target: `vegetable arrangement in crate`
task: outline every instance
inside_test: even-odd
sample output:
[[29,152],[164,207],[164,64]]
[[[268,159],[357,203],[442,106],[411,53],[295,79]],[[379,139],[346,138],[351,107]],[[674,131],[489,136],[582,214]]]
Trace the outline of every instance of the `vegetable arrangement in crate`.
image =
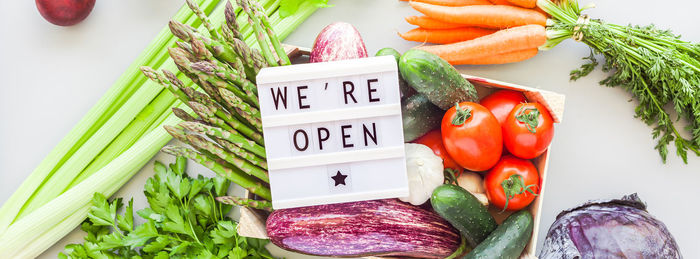
[[[653,128],[652,137],[658,141],[655,147],[665,163],[671,142],[676,148],[676,154],[687,164],[687,152],[700,156],[700,64],[700,44],[682,40],[669,30],[660,30],[653,25],[645,26],[622,26],[591,18],[581,12],[595,5],[580,6],[577,0],[495,0],[485,1],[441,0],[414,0],[409,3],[412,7],[426,16],[408,16],[405,21],[419,27],[399,35],[406,40],[442,44],[416,47],[440,56],[455,65],[462,64],[474,65],[501,64],[522,61],[533,57],[541,50],[547,50],[570,38],[588,45],[591,49],[591,55],[584,58],[588,63],[570,73],[571,80],[576,80],[591,73],[599,63],[595,55],[600,54],[606,58],[602,70],[612,74],[600,82],[601,86],[622,87],[633,95],[639,102],[634,115]],[[686,120],[689,125],[685,128],[689,136],[685,138],[665,106],[672,106],[678,117]]]
[[[406,144],[405,150],[409,183],[409,197],[275,210],[269,214],[251,207],[241,208],[241,221],[239,228],[240,235],[267,238],[284,249],[307,254],[327,256],[408,256],[430,258],[456,258],[473,249],[467,256],[477,257],[485,255],[518,258],[522,253],[534,255],[533,230],[537,230],[536,217],[539,211],[539,201],[534,204],[542,190],[541,182],[546,170],[547,148],[553,136],[553,122],[561,119],[561,109],[553,109],[551,104],[540,104],[544,93],[490,80],[471,78],[480,86],[475,86],[444,60],[435,55],[419,50],[411,50],[402,55],[393,49],[381,49],[378,54],[396,57],[402,80],[401,94],[404,135],[406,141],[416,142]],[[310,54],[317,61],[352,59],[367,56],[361,37],[352,26],[337,23],[329,25],[318,37]],[[493,91],[490,86],[506,87],[527,92],[532,102],[521,92],[510,90]],[[261,199],[253,191],[248,199]],[[512,155],[502,155],[506,149]],[[335,30],[343,30],[341,37]],[[479,96],[487,96],[479,102]],[[510,248],[502,251],[502,245]]]

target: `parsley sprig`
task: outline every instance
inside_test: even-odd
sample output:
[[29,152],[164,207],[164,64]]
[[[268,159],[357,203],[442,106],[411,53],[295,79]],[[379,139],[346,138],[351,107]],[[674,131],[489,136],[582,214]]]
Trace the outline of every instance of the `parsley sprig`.
[[239,237],[236,231],[236,222],[226,216],[232,207],[215,201],[216,197],[226,195],[230,182],[221,177],[208,178],[200,175],[196,179],[185,174],[186,158],[178,157],[175,163],[166,166],[158,162],[154,165],[155,175],[148,179],[144,187],[144,193],[150,206],[136,213],[147,221],[143,224],[136,226],[134,222],[132,198],[123,210],[123,214],[118,213],[124,205],[121,197],[110,201],[99,192],[94,195],[88,218],[81,224],[81,229],[87,233],[84,243],[67,245],[64,252],[59,254],[59,258],[273,258],[265,248],[268,240]]
[[[638,100],[638,105],[635,110],[635,116],[653,127],[652,135],[658,142],[655,147],[665,163],[669,146],[672,142],[676,148],[676,152],[686,164],[688,150],[700,157],[700,44],[684,41],[670,31],[658,29],[654,25],[644,26],[624,26],[607,23],[601,20],[592,19],[586,24],[581,24],[581,12],[593,5],[579,7],[577,0],[562,0],[555,4],[549,0],[539,0],[537,5],[553,16],[553,23],[549,24],[547,30],[548,41],[543,48],[550,48],[575,34],[579,29],[583,36],[581,40],[591,48],[591,55],[585,58],[590,62],[571,72],[571,79],[575,80],[590,74],[598,64],[595,55],[600,54],[606,58],[601,70],[612,73],[599,84],[611,87],[621,86]],[[682,117],[687,123],[685,129],[687,137],[682,134],[683,128],[677,127],[677,123]],[[674,118],[665,107],[672,107],[678,117]]]

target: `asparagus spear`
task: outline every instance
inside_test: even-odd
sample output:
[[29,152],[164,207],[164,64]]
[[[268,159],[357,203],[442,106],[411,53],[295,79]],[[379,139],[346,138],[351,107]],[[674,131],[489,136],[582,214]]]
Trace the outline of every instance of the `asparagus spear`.
[[263,158],[266,158],[265,148],[257,143],[246,138],[233,132],[228,131],[221,128],[208,125],[201,123],[186,121],[179,124],[178,125],[186,129],[200,134],[204,134],[212,137],[219,138],[226,140],[241,148],[249,151]]
[[221,67],[209,62],[197,62],[191,63],[190,67],[192,70],[204,73],[210,76],[215,76],[221,79],[232,83],[238,86],[243,90],[245,97],[241,96],[236,91],[231,89],[233,87],[226,87],[223,82],[214,79],[217,83],[215,85],[233,92],[241,98],[250,103],[248,100],[254,100],[257,104],[257,86],[253,83],[245,78],[234,70]]
[[213,111],[207,107],[199,103],[195,102],[189,102],[189,106],[193,109],[198,116],[206,121],[208,121],[212,124],[226,129],[227,124],[231,125],[231,127],[252,140],[261,145],[264,145],[264,141],[262,135],[256,132],[243,124],[239,121],[231,117],[230,120],[225,122],[221,119],[216,117]]
[[269,177],[267,171],[250,163],[250,162],[239,157],[233,154],[228,152],[222,148],[200,136],[188,134],[189,135],[185,135],[187,142],[184,143],[189,144],[197,149],[202,149],[207,151],[213,154],[239,169],[249,175],[256,177],[264,182],[269,183]]
[[233,6],[230,1],[226,1],[225,10],[225,17],[226,25],[230,32],[232,32],[233,36],[234,37],[239,39],[243,38],[239,30],[238,24],[236,20],[236,15],[235,10]]
[[203,26],[209,31],[210,35],[213,39],[219,39],[219,37],[218,33],[207,16],[199,7],[196,3],[191,0],[186,0],[186,2],[190,9],[192,10],[202,23]]
[[233,168],[224,167],[224,166],[209,158],[200,154],[193,150],[187,148],[176,146],[167,146],[162,149],[163,152],[177,156],[182,156],[197,162],[213,171],[219,175],[226,178],[266,200],[271,200],[271,194],[269,188],[266,187],[260,182],[240,171]]
[[[257,97],[253,94],[244,92],[233,85],[228,83],[222,79],[192,67],[192,63],[185,56],[185,50],[178,48],[170,48],[169,53],[176,64],[187,73],[193,74],[197,78],[196,80],[208,82],[214,86],[221,88],[225,88],[233,92],[247,102],[258,107],[258,102]],[[205,89],[204,90],[210,95],[223,103],[223,101],[216,97],[219,93],[211,93]],[[198,44],[192,44],[193,49],[202,49],[196,45]],[[204,88],[204,84],[199,84]],[[248,90],[251,86],[247,86]],[[198,53],[198,50],[194,51]]]
[[262,24],[266,28],[264,28],[267,34],[280,61],[280,65],[291,65],[291,62],[284,49],[281,44],[279,39],[273,30],[271,25],[266,15],[262,14],[262,7],[257,2],[251,1],[251,8],[255,16]]
[[277,66],[279,65],[275,59],[275,58],[270,50],[269,45],[270,44],[265,34],[264,33],[259,20],[254,14],[249,4],[244,0],[237,0],[237,2],[248,15],[248,20],[249,24],[251,24],[253,29],[260,48],[264,57],[267,61],[269,66]]
[[233,196],[220,196],[215,199],[220,202],[225,204],[232,205],[243,206],[255,209],[264,210],[272,213],[272,206],[271,202],[267,201],[250,199],[237,197]]
[[262,132],[262,124],[259,110],[249,105],[236,96],[231,92],[220,87],[219,91],[222,97],[227,103],[235,108],[238,114],[244,118],[248,122],[259,132]]
[[141,66],[141,70],[146,77],[155,82],[163,86],[178,97],[182,102],[186,102],[190,100],[187,95],[174,85],[167,79],[163,76],[151,68],[146,66]]
[[241,157],[242,158],[247,160],[251,163],[261,168],[266,170],[268,169],[266,159],[259,157],[252,153],[224,139],[213,137],[209,137],[214,141],[226,150]]
[[[248,123],[246,118],[240,115],[238,111],[233,107],[226,104],[226,108],[222,107],[222,105],[211,100],[209,96],[203,93],[197,91],[191,90],[185,91],[190,97],[190,99],[203,105],[207,107],[209,110],[214,111],[214,114],[219,118],[230,124],[235,121],[239,121],[244,123],[248,127],[254,127],[252,124]],[[235,125],[231,125],[232,127]]]

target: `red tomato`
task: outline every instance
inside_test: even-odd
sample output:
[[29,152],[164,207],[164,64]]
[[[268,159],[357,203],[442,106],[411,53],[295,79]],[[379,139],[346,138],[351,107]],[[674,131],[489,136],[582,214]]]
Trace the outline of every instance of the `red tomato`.
[[553,137],[554,133],[553,120],[547,109],[539,103],[524,103],[516,106],[506,120],[503,126],[503,139],[505,146],[510,153],[518,157],[525,159],[531,159],[537,157],[546,151]]
[[507,117],[511,112],[516,105],[527,102],[524,95],[520,92],[511,90],[499,90],[481,99],[480,104],[489,109],[496,118],[501,126],[505,122]]
[[446,150],[444,146],[442,137],[441,132],[438,128],[429,132],[423,136],[419,138],[414,141],[416,143],[425,145],[432,149],[435,154],[443,159],[444,168],[450,168],[456,170],[458,174],[462,172],[463,168],[456,163]]
[[497,163],[501,155],[503,149],[501,128],[497,120],[490,111],[480,104],[469,102],[463,102],[454,107],[450,108],[445,114],[442,120],[441,127],[443,142],[445,148],[452,158],[462,167],[472,171],[484,171],[490,168]]
[[525,160],[509,155],[505,155],[485,176],[484,183],[489,202],[496,207],[503,210],[516,211],[522,209],[530,204],[539,193],[540,180],[538,172],[534,165],[529,160]]

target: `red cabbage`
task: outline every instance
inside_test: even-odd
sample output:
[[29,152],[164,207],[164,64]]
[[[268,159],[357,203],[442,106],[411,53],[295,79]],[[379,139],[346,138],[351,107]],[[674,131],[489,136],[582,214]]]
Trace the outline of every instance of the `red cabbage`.
[[543,248],[538,257],[542,259],[609,258],[663,258],[667,259],[682,258],[677,243],[664,224],[646,211],[646,206],[638,197],[636,193],[619,199],[598,201],[591,201],[580,206],[560,213],[548,232]]

